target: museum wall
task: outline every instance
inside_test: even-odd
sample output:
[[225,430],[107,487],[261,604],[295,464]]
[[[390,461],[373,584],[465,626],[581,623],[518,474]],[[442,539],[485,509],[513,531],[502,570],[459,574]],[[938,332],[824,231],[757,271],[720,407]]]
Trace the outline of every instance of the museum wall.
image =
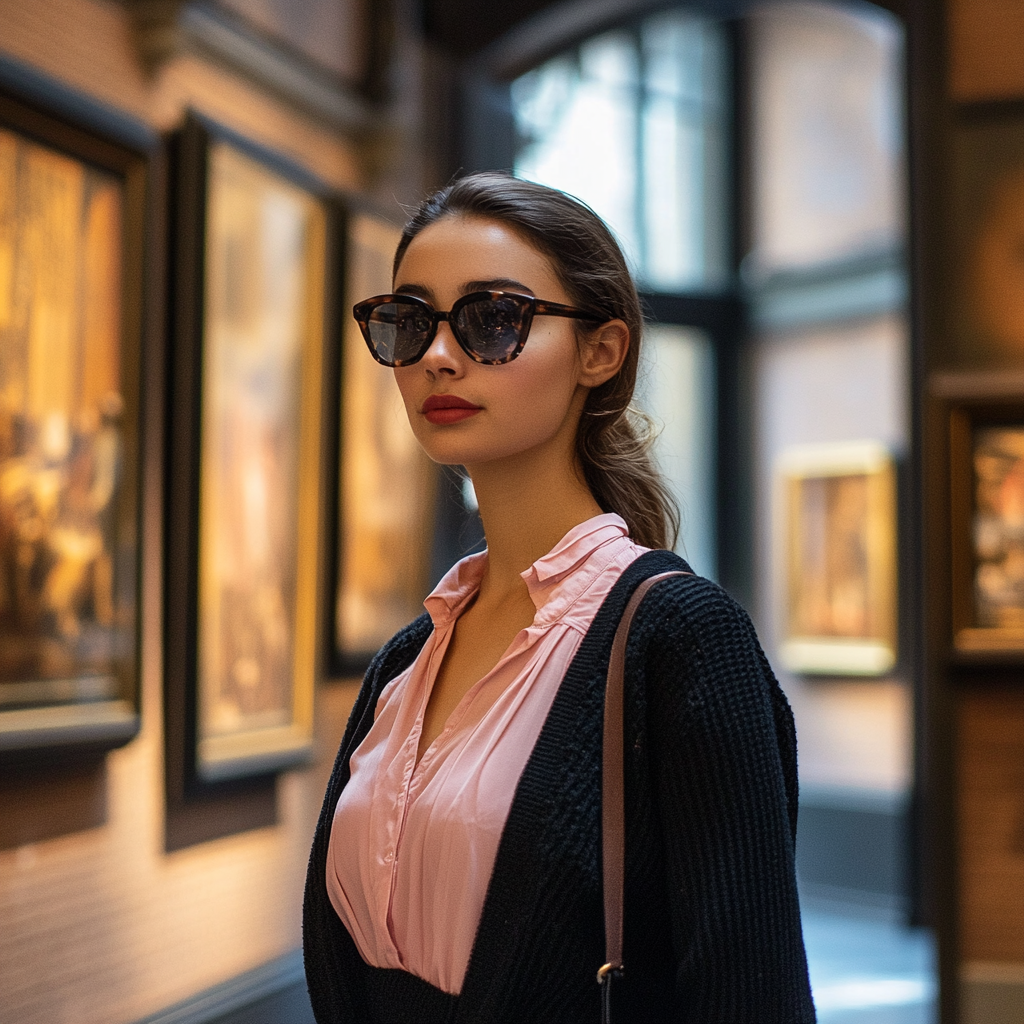
[[[333,753],[355,695],[355,682],[336,681],[317,686],[313,767],[281,773],[263,801],[261,826],[199,842],[182,841],[169,853],[165,817],[162,646],[165,479],[164,453],[166,212],[165,167],[157,159],[146,251],[148,316],[144,337],[148,357],[142,386],[143,432],[141,542],[141,732],[98,763],[2,770],[0,795],[0,1020],[7,1024],[111,1024],[133,1021],[293,950],[299,945],[301,893],[310,839]],[[144,61],[132,5],[104,0],[4,0],[0,5],[0,60],[13,59],[162,133],[177,128],[189,108],[286,157],[341,194],[375,198],[396,217],[398,200],[418,197],[422,187],[422,147],[402,131],[415,121],[419,70],[417,42],[406,39],[403,64],[389,84],[394,134],[368,142],[336,116],[257,81],[259,77],[196,46],[169,45]],[[259,28],[270,37],[281,34],[293,52],[310,41],[324,47],[316,16],[338,35],[336,76],[359,79],[360,47],[340,45],[363,24],[358,4],[325,2],[290,6],[302,23],[268,21]],[[238,1],[226,5],[242,16],[280,8]],[[399,31],[413,31],[407,17]]]

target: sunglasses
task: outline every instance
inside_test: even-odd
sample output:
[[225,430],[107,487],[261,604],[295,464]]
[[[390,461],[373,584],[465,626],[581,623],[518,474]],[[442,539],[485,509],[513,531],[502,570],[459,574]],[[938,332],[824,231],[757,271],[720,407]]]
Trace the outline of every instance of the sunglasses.
[[515,359],[524,348],[534,316],[555,316],[603,323],[609,319],[606,315],[557,303],[542,301],[530,295],[501,291],[481,291],[467,294],[456,301],[448,312],[437,311],[428,302],[415,296],[392,294],[373,297],[355,305],[353,313],[374,359],[385,366],[398,367],[414,364],[425,355],[436,335],[440,322],[447,322],[458,344],[469,357],[482,364],[499,365]]

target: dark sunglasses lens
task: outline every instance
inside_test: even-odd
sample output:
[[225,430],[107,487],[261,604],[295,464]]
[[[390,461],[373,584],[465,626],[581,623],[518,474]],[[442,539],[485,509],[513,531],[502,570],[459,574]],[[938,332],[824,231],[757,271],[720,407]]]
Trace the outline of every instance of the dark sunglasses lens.
[[505,362],[514,354],[520,342],[527,305],[524,301],[511,296],[503,296],[495,299],[491,298],[481,299],[468,303],[458,312],[456,325],[469,346],[478,357],[487,362]]
[[391,302],[373,306],[366,322],[368,333],[375,352],[381,360],[390,365],[400,365],[419,358],[432,329],[432,318],[423,308],[415,304]]

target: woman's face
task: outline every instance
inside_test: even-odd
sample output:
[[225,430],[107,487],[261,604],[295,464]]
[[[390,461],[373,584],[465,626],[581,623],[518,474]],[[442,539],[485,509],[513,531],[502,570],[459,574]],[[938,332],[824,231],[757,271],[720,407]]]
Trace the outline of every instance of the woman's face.
[[[498,366],[476,363],[460,348],[447,323],[441,323],[428,352],[415,364],[394,370],[414,433],[431,459],[442,464],[473,465],[519,455],[553,442],[567,442],[570,452],[578,421],[591,381],[578,353],[573,320],[540,315],[534,319],[524,349],[515,360]],[[446,312],[458,298],[473,291],[502,289],[531,294],[542,300],[572,304],[546,256],[502,222],[474,216],[451,215],[420,231],[406,250],[395,279],[393,291],[417,296]],[[471,405],[473,409],[440,409],[438,399],[455,397]]]

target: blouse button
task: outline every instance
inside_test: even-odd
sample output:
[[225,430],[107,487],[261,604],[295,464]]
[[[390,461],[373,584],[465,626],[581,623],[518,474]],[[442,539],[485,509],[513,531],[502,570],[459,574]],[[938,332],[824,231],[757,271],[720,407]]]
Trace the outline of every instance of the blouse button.
[[394,855],[392,851],[388,851],[384,857],[385,862],[389,863],[393,861]]

